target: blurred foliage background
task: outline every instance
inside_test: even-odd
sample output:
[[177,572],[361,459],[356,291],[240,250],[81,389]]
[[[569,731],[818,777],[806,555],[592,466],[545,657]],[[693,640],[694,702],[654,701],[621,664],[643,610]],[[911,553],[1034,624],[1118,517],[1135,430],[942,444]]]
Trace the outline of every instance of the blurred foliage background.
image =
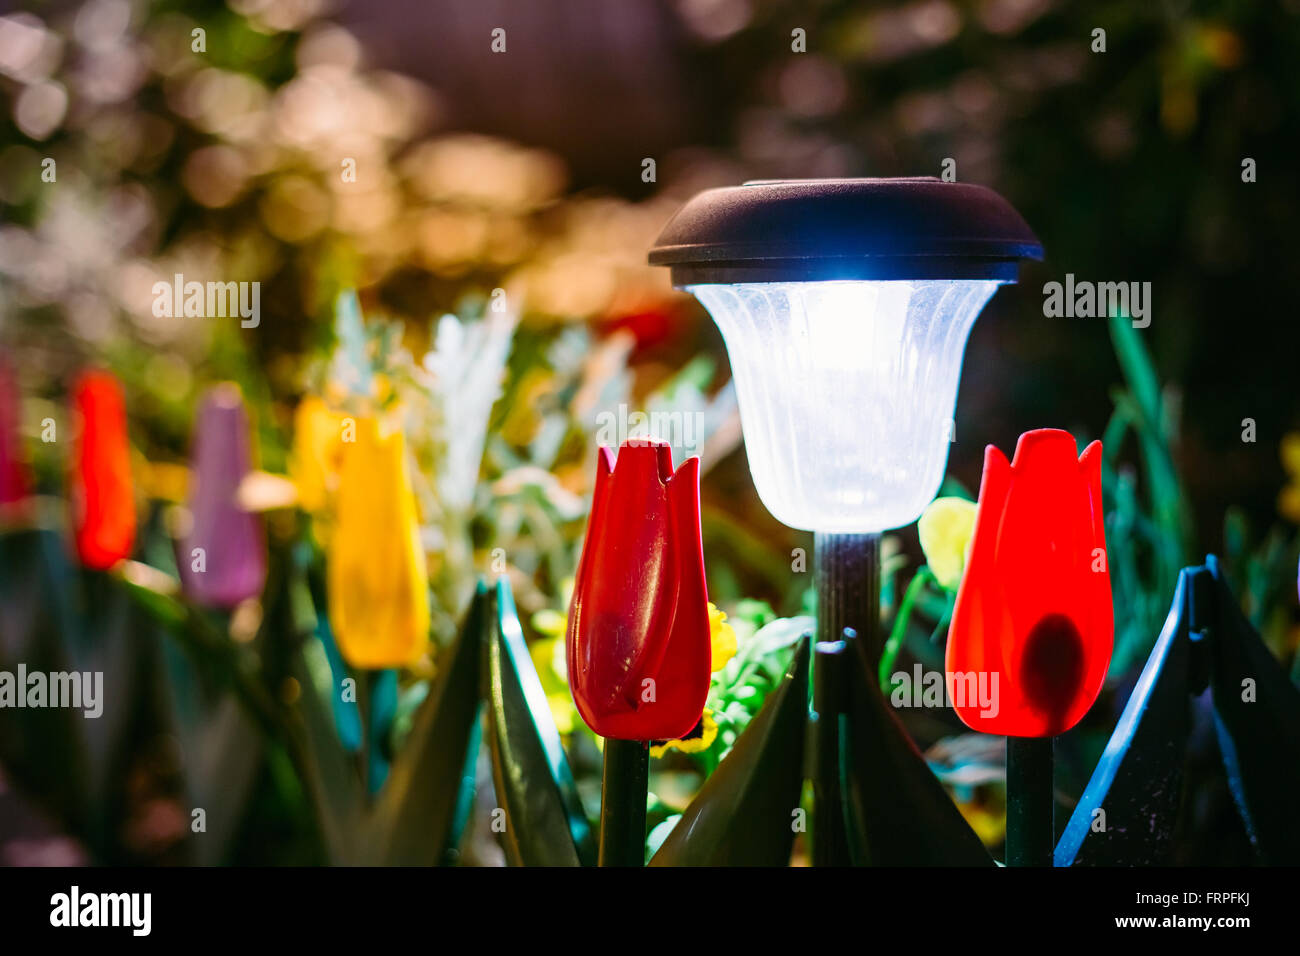
[[[46,525],[58,525],[67,463],[63,444],[39,441],[43,419],[64,421],[69,380],[85,365],[108,366],[124,383],[142,507],[150,517],[139,562],[167,572],[165,555],[199,392],[222,379],[238,382],[252,409],[262,471],[288,475],[298,403],[312,395],[340,408],[394,409],[408,435],[432,588],[435,647],[450,641],[478,574],[506,571],[585,794],[598,787],[596,742],[573,719],[554,649],[586,514],[600,414],[626,407],[701,412],[705,549],[711,599],[732,616],[742,643],[770,622],[808,612],[808,575],[792,570],[792,550],[812,543],[767,516],[749,480],[721,339],[701,309],[645,264],[645,252],[676,205],[699,189],[753,178],[936,175],[950,158],[959,179],[991,186],[1011,199],[1048,250],[985,310],[967,347],[947,492],[974,492],[986,443],[1010,450],[1021,431],[1049,424],[1106,440],[1106,494],[1117,608],[1117,651],[1108,692],[1063,750],[1064,805],[1080,791],[1165,614],[1178,568],[1212,550],[1224,555],[1249,614],[1284,663],[1296,658],[1296,526],[1300,515],[1300,401],[1293,383],[1297,187],[1300,3],[923,0],[882,4],[765,0],[566,0],[526,5],[497,0],[325,4],[324,0],[92,0],[8,5],[0,23],[0,345],[23,394],[23,426]],[[23,802],[0,803],[5,859],[187,860],[172,731],[137,715],[108,820],[90,836],[17,780]],[[312,861],[323,852],[296,810],[305,798],[274,751],[247,771],[247,792],[216,862]],[[905,720],[973,825],[992,846],[1002,839],[999,742],[966,736],[950,713],[914,711]],[[756,667],[755,691],[714,679],[721,729],[713,748],[658,761],[655,823],[681,809],[785,665],[779,656]],[[1182,862],[1242,862],[1248,851],[1215,766],[1211,728],[1200,726]],[[1081,279],[1152,283],[1152,325],[1042,317],[1040,288],[1071,273]],[[151,287],[174,276],[261,283],[261,323],[156,317]],[[940,661],[948,595],[921,587],[898,661]],[[922,559],[913,528],[889,536],[883,607],[887,627]],[[272,552],[314,540],[296,511],[266,504]],[[436,668],[436,654],[401,682],[414,695]],[[468,859],[498,863],[488,834]],[[335,313],[340,293],[353,288],[358,300]],[[1243,182],[1243,159],[1255,160],[1257,181]]]

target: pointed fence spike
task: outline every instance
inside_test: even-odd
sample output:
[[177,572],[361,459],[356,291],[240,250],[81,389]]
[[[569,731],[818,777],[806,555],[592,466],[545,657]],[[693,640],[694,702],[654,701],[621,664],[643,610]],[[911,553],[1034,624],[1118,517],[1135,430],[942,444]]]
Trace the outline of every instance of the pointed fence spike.
[[873,663],[861,652],[848,654],[845,662],[848,675],[848,710],[842,722],[842,788],[850,853],[854,865],[899,866],[947,865],[952,866],[994,866],[993,859],[947,793],[876,686]]
[[1259,860],[1266,865],[1300,865],[1300,827],[1296,823],[1296,802],[1300,789],[1300,691],[1245,616],[1225,582],[1216,557],[1207,558],[1217,612],[1210,642],[1211,657],[1210,678],[1218,741],[1231,792]]
[[807,724],[809,673],[809,637],[801,638],[780,686],[772,692],[726,756],[705,783],[650,862],[650,866],[720,866],[725,865],[780,866],[788,865],[796,829],[803,778],[803,755]]
[[496,582],[491,632],[488,637],[486,669],[489,741],[497,799],[505,813],[504,845],[511,865],[587,866],[596,864],[596,833],[585,815],[544,691],[527,648],[508,581],[503,577]]

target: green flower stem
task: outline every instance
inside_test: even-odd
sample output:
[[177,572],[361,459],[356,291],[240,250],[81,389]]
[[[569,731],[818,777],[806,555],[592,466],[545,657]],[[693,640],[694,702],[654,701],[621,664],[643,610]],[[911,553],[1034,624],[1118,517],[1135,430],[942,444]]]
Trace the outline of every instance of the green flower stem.
[[927,565],[922,565],[911,580],[905,592],[882,652],[878,673],[879,684],[883,688],[888,688],[894,664],[904,641],[914,604],[927,584],[936,580]]
[[1055,838],[1053,782],[1053,755],[1054,737],[1030,738],[1008,737],[1006,778],[1007,798],[1006,865],[1014,867],[1052,867]]
[[598,866],[642,867],[645,861],[646,817],[649,751],[646,742],[606,738],[604,746],[604,756]]
[[936,624],[934,629],[931,633],[929,640],[931,644],[936,643],[939,637],[948,627],[955,609],[955,602],[956,596],[954,592],[949,592],[948,597],[948,602],[943,614]]

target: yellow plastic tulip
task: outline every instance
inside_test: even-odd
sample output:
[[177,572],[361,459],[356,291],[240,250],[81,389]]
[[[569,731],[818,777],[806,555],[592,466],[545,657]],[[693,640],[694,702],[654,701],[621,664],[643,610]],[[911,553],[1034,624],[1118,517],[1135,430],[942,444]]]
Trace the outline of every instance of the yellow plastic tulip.
[[936,498],[925,510],[918,521],[918,530],[921,546],[932,574],[941,586],[951,591],[958,590],[965,567],[977,509],[975,502],[955,497]]
[[330,619],[341,654],[353,667],[379,669],[410,665],[427,652],[430,621],[425,556],[420,542],[415,500],[407,469],[404,438],[400,430],[384,437],[373,419],[358,419],[354,442],[343,442],[333,530],[328,547],[328,584]]
[[292,447],[289,464],[290,475],[297,487],[299,502],[304,511],[319,513],[327,507],[329,492],[336,486],[340,458],[343,448],[344,416],[330,409],[323,400],[315,396],[306,396],[295,410]]

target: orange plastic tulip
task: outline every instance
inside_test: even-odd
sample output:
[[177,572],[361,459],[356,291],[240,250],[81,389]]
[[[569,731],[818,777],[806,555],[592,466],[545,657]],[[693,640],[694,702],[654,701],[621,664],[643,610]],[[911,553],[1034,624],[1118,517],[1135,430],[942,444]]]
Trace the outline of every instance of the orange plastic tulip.
[[71,494],[72,523],[78,557],[85,566],[97,570],[107,569],[131,554],[137,529],[124,398],[118,380],[105,371],[92,370],[83,373],[73,388],[73,406],[79,426],[72,463]]
[[1042,737],[1060,734],[1075,725],[1091,707],[1104,681],[1113,648],[1113,609],[1104,534],[1101,486],[1101,444],[1095,441],[1076,459],[1076,440],[1066,431],[1041,428],[1021,435],[1012,463],[993,445],[987,449],[969,562],[960,586],[948,638],[946,661],[949,694],[959,718],[975,731],[1019,737]]

